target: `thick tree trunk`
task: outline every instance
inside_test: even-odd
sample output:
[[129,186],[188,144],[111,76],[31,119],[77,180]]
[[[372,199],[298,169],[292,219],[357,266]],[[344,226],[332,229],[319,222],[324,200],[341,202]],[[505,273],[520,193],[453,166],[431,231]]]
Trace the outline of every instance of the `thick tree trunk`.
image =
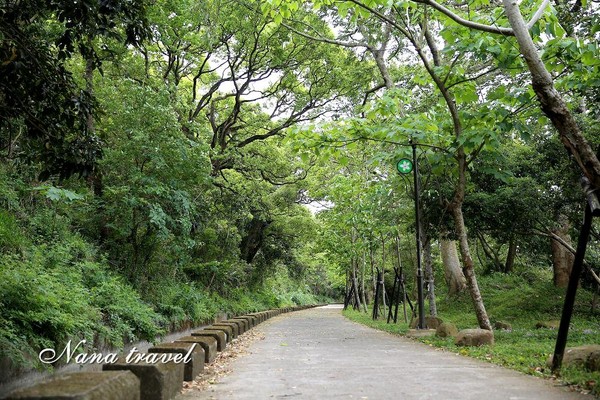
[[530,35],[516,0],[503,0],[504,9],[518,43],[520,50],[526,61],[532,77],[532,86],[536,94],[543,112],[547,115],[558,132],[562,143],[573,156],[584,174],[595,188],[600,188],[600,162],[596,154],[583,135],[577,123],[559,92],[555,89],[552,77],[546,68]]
[[475,274],[474,262],[471,256],[467,237],[467,233],[461,206],[455,206],[451,208],[451,209],[455,224],[456,232],[458,236],[459,245],[463,266],[463,270],[471,296],[475,310],[476,315],[480,328],[488,330],[492,330],[492,327],[484,305]]
[[[553,266],[553,279],[555,287],[567,287],[574,260],[574,254],[569,251],[565,246],[558,241],[551,238],[551,250]],[[570,224],[567,218],[562,214],[559,218],[559,225],[551,232],[562,239],[563,241],[572,246],[571,238],[568,233],[570,228]]]
[[254,217],[248,225],[246,235],[243,239],[240,244],[241,257],[249,264],[253,261],[256,255],[262,246],[264,238],[264,232],[271,222],[261,220],[260,218]]
[[459,293],[466,289],[466,279],[462,271],[462,270],[455,241],[443,238],[440,238],[440,250],[445,273],[445,278],[448,288],[449,295],[454,295]]

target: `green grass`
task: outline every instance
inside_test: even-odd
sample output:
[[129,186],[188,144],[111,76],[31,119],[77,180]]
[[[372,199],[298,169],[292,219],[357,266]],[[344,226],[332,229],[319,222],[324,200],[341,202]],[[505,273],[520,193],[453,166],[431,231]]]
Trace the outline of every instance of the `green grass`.
[[[514,329],[510,332],[504,331],[495,331],[495,345],[478,347],[457,347],[452,338],[443,338],[433,337],[418,339],[422,342],[459,354],[472,357],[532,375],[548,378],[552,376],[546,363],[554,349],[557,331],[552,329],[535,329],[536,321],[560,320],[564,289],[554,288],[551,283],[531,282],[517,276],[494,275],[480,279],[480,286],[491,322],[501,321],[510,323]],[[580,289],[569,333],[568,347],[600,343],[600,317],[592,314],[590,308],[591,296],[589,292]],[[459,329],[477,328],[477,323],[468,294],[464,294],[456,298],[438,300],[438,316],[445,322],[453,322]],[[583,391],[589,391],[600,398],[600,373],[576,368],[563,368],[559,378],[563,383],[575,386]],[[373,328],[401,335],[405,334],[409,326],[403,322],[396,324],[387,324],[384,318],[377,321],[372,321],[370,312],[366,314],[348,309],[343,314],[352,320]]]

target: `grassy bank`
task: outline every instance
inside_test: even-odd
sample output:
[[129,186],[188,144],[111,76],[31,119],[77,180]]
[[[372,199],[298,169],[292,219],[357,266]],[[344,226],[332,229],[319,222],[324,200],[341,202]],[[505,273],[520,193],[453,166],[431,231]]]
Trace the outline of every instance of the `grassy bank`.
[[[495,331],[495,345],[470,348],[456,346],[453,339],[433,337],[420,339],[424,343],[519,371],[528,374],[548,378],[552,377],[551,372],[546,363],[554,348],[557,331],[553,329],[536,329],[536,322],[555,320],[560,318],[564,290],[555,288],[551,284],[538,280],[533,281],[517,276],[508,276],[500,274],[481,278],[480,283],[485,303],[492,322],[500,321],[510,323],[513,327],[512,331]],[[592,313],[591,306],[592,295],[583,289],[579,291],[568,340],[568,347],[600,343],[600,318]],[[477,324],[468,293],[455,298],[438,299],[438,316],[445,322],[453,322],[459,329],[476,328]],[[577,368],[563,368],[559,379],[563,382],[600,396],[600,373],[592,372]],[[348,310],[343,314],[350,319],[373,328],[401,335],[405,334],[409,326],[402,321],[397,324],[387,324],[384,319],[372,321],[371,314]]]

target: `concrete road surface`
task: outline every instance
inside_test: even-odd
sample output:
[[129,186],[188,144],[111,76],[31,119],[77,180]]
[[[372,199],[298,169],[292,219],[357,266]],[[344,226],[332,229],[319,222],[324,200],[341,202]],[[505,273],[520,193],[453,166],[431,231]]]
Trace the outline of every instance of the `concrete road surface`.
[[250,348],[251,354],[243,356],[232,363],[233,372],[203,391],[193,391],[179,396],[177,400],[208,399],[378,399],[495,400],[540,399],[546,400],[593,399],[593,397],[570,392],[567,388],[555,386],[552,382],[526,375],[472,359],[437,350],[417,342],[371,329],[345,319],[339,306],[328,306],[280,315],[256,327],[264,333],[265,340],[254,342]]

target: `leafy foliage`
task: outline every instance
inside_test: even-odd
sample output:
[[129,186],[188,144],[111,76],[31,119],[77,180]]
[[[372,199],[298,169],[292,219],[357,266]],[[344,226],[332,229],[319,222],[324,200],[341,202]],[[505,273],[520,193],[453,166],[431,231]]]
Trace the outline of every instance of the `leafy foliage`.
[[[131,1],[27,2],[5,0],[0,8],[0,139],[3,151],[0,167],[0,312],[0,352],[22,365],[41,346],[57,346],[69,338],[89,338],[93,344],[115,346],[204,322],[223,312],[235,314],[286,305],[312,303],[346,295],[351,279],[357,278],[363,302],[370,303],[377,269],[383,271],[389,288],[392,267],[403,267],[409,296],[414,289],[416,256],[412,180],[396,173],[397,160],[412,157],[410,142],[416,142],[421,183],[422,241],[429,262],[429,287],[444,291],[444,274],[438,248],[440,238],[455,238],[461,225],[450,223],[451,205],[460,204],[473,246],[473,269],[483,276],[483,297],[489,300],[492,319],[510,317],[513,309],[524,309],[530,317],[555,315],[558,295],[549,283],[550,257],[546,233],[563,214],[573,223],[579,220],[581,198],[576,180],[549,123],[536,106],[523,61],[510,38],[474,32],[411,2],[256,1]],[[550,8],[532,29],[535,41],[544,48],[544,59],[569,101],[578,108],[577,117],[590,141],[598,144],[597,111],[592,107],[598,96],[597,19],[585,6],[580,22]],[[464,297],[441,300],[441,311],[465,326],[475,324]],[[481,23],[507,23],[500,8],[477,1],[470,6],[490,12],[472,16]],[[512,247],[515,267],[504,277],[493,273]],[[587,261],[596,266],[599,252],[591,250]],[[540,342],[550,339],[538,332]]]
[[93,41],[98,37],[119,37],[121,30],[125,33],[125,43],[137,44],[145,34],[144,3],[140,1],[118,1],[108,2],[84,1],[80,2],[58,1],[51,2],[7,0],[2,2],[0,14],[0,85],[2,92],[0,99],[0,139],[10,158],[17,156],[21,158],[43,163],[42,180],[55,173],[64,178],[77,173],[85,175],[90,174],[101,152],[100,142],[88,125],[95,106],[91,92],[81,89],[64,63],[76,54],[76,49],[85,59],[89,59],[93,68],[99,67],[101,63]]

